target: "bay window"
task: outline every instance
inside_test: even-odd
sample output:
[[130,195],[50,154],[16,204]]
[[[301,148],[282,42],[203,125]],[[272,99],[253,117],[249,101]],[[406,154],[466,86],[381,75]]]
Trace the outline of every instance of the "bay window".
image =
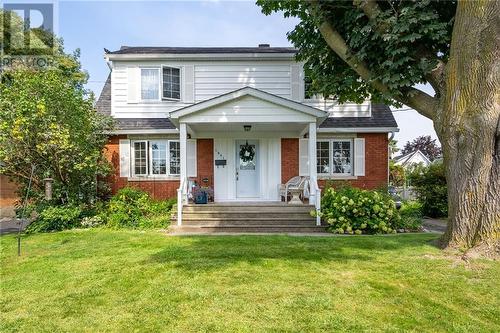
[[325,176],[349,176],[353,175],[353,164],[352,166],[353,148],[352,139],[327,139],[325,140],[318,140],[317,145],[317,174]]
[[131,159],[133,176],[137,177],[156,176],[176,176],[180,174],[180,144],[178,140],[137,140],[132,142],[132,154],[133,158]]

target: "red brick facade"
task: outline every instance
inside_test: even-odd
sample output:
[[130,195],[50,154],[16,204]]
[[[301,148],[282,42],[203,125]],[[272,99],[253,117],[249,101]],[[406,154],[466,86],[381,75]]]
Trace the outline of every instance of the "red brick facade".
[[119,164],[120,164],[119,151],[119,140],[128,138],[124,135],[119,136],[111,136],[104,152],[106,157],[113,165],[113,173],[110,177],[110,185],[113,194],[122,188],[128,186],[144,190],[151,194],[152,197],[156,199],[163,199],[176,197],[179,184],[179,180],[158,180],[152,181],[146,180],[134,181],[130,181],[125,177],[120,177]]
[[299,139],[295,138],[281,138],[281,180],[283,185],[290,179],[295,176],[298,176],[299,172]]
[[[386,133],[358,133],[356,137],[365,138],[365,176],[359,176],[355,179],[346,180],[352,185],[360,188],[373,189],[387,185],[388,169],[388,138]],[[294,176],[299,175],[299,139],[281,139],[281,158],[282,164],[281,168],[282,178],[282,182],[284,183]],[[319,187],[324,188],[327,182],[328,181],[323,179],[318,181]]]
[[[365,138],[365,176],[355,178],[347,181],[354,186],[362,188],[372,189],[387,185],[388,169],[388,138],[386,133],[358,133],[358,137]],[[127,138],[125,136],[112,136],[106,146],[105,155],[110,160],[114,168],[113,174],[110,177],[110,183],[113,193],[126,186],[130,186],[142,189],[148,192],[156,199],[162,199],[175,197],[179,186],[179,180],[134,181],[130,181],[125,177],[120,177],[119,172],[119,140]],[[197,174],[196,181],[203,186],[209,186],[214,187],[214,144],[213,139],[197,139]],[[299,173],[299,140],[296,138],[283,138],[281,141],[281,178],[283,183]],[[325,180],[319,180],[320,187],[324,187],[327,181]],[[202,182],[206,178],[209,182]]]
[[[214,189],[214,159],[213,155],[214,151],[214,146],[213,139],[197,139],[197,175],[196,179],[197,183],[203,186],[210,186]],[[204,178],[208,180],[208,182],[203,182]]]

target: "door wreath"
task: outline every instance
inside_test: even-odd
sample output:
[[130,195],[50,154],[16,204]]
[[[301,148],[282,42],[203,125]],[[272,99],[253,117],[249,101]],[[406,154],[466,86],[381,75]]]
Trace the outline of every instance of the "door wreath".
[[246,145],[241,146],[239,154],[240,159],[244,162],[247,163],[245,162],[253,161],[255,156],[255,148],[253,145],[249,145],[247,140]]

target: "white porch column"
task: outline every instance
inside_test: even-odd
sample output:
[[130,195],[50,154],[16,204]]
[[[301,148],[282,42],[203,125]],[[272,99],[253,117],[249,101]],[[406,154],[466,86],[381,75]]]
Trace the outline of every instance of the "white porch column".
[[185,195],[186,197],[185,189],[187,182],[187,130],[187,126],[184,122],[179,124],[180,140],[180,186],[177,192],[177,222],[178,226],[182,226],[182,211]]
[[[317,129],[316,126],[316,122],[311,122],[313,123],[309,123],[309,141],[308,139],[309,147],[308,151],[309,157],[309,176],[312,184],[316,183],[317,179],[317,155],[316,144],[317,138],[316,133]],[[311,191],[309,200],[310,204],[315,205],[316,201],[316,195],[315,191]]]
[[187,175],[187,127],[186,123],[180,123],[179,125],[180,137],[180,177],[181,181],[185,179]]

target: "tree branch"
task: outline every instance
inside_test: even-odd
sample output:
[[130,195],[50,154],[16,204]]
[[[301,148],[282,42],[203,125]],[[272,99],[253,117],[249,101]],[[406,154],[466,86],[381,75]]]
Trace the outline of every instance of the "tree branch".
[[[390,89],[379,80],[373,80],[373,75],[366,64],[353,56],[351,51],[343,38],[330,23],[325,20],[320,19],[319,15],[315,14],[318,21],[318,29],[326,42],[332,50],[358,74],[361,78],[367,82],[374,88],[384,94],[390,95]],[[413,108],[426,117],[433,119],[437,103],[437,100],[433,97],[418,89],[414,88],[410,88],[403,91],[403,97],[397,96],[390,96],[396,100]],[[319,11],[319,5],[317,0],[310,0],[311,14],[313,15]]]
[[[438,59],[436,54],[433,54],[428,50],[422,46],[418,46],[417,54],[422,58],[428,58],[437,61],[436,67],[431,72],[426,74],[425,77],[428,82],[433,88],[437,95],[441,95],[444,90],[444,72],[446,64],[442,60]],[[375,27],[378,33],[382,34],[386,31],[388,27],[387,23],[376,22],[377,16],[382,12],[376,0],[353,0],[354,5],[362,10]]]

